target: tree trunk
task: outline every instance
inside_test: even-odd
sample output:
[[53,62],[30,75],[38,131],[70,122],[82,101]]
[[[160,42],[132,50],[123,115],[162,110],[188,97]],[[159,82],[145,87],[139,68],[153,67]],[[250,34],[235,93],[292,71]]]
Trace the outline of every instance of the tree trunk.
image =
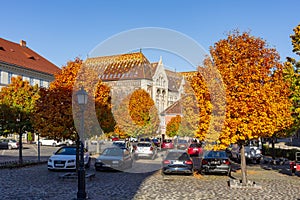
[[271,138],[272,146],[272,159],[275,159],[275,138],[273,137]]
[[244,144],[241,144],[241,153],[240,151],[241,157],[241,165],[242,181],[242,186],[246,186],[248,181],[247,178],[247,171],[246,164],[245,149]]
[[22,133],[21,130],[22,130],[20,127],[19,138],[19,164],[22,165],[23,163],[22,149],[23,149],[22,137]]

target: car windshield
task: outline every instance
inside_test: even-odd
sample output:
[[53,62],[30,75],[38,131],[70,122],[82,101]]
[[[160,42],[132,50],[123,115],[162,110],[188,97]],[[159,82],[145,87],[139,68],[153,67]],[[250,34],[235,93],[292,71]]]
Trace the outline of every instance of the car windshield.
[[149,142],[150,140],[150,138],[141,138],[140,141],[145,141]]
[[178,143],[187,143],[187,141],[185,140],[179,140]]
[[173,141],[169,139],[166,139],[162,141],[165,143],[171,143]]
[[207,151],[205,155],[205,157],[211,157],[218,158],[222,158],[226,157],[226,152],[224,151]]
[[121,148],[125,147],[125,143],[123,142],[113,142],[113,145],[117,146]]
[[151,143],[138,143],[137,146],[140,147],[150,147],[151,145]]
[[76,148],[62,148],[58,150],[55,154],[58,155],[76,155]]
[[169,152],[166,157],[166,160],[189,160],[189,157],[187,153],[183,152]]
[[109,149],[105,149],[102,154],[102,155],[109,156],[122,156],[123,154],[123,150],[118,148],[107,148]]
[[189,146],[192,148],[200,148],[201,146],[202,145],[198,143],[194,143]]

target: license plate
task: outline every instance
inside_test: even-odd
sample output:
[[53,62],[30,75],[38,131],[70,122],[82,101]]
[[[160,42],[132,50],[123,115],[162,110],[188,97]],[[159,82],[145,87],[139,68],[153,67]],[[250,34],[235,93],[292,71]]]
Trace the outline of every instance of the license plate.
[[56,167],[60,167],[64,166],[64,164],[55,164]]
[[102,166],[106,167],[111,167],[111,165],[105,164],[105,165]]
[[172,163],[174,164],[181,164],[183,163],[179,161],[175,161],[175,162]]
[[217,161],[212,161],[211,164],[221,164]]

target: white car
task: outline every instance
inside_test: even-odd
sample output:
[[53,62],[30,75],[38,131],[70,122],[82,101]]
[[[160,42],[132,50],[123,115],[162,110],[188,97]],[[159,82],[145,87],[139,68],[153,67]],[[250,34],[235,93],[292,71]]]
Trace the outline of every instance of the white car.
[[46,139],[41,139],[40,138],[39,143],[42,147],[43,145],[46,146],[54,146],[52,147],[64,145],[65,143],[61,141],[59,141],[52,139],[48,139],[44,138]]
[[[48,159],[48,170],[72,170],[76,169],[76,146],[64,146],[60,148]],[[85,148],[84,155],[84,164],[86,168],[89,168],[90,166],[91,159],[89,154],[87,150]]]

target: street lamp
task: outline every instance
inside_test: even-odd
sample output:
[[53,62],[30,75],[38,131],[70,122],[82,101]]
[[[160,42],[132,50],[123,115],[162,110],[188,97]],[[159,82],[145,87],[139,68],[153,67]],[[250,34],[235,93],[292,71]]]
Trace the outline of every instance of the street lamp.
[[84,113],[85,107],[87,103],[88,94],[87,93],[84,89],[82,85],[80,89],[76,94],[77,98],[80,109],[80,113],[81,117],[80,122],[80,131],[79,136],[80,140],[80,153],[79,160],[78,179],[78,187],[77,198],[78,200],[82,200],[86,199],[87,193],[86,195],[85,186],[85,175],[84,156],[84,145],[83,141],[84,135]]

